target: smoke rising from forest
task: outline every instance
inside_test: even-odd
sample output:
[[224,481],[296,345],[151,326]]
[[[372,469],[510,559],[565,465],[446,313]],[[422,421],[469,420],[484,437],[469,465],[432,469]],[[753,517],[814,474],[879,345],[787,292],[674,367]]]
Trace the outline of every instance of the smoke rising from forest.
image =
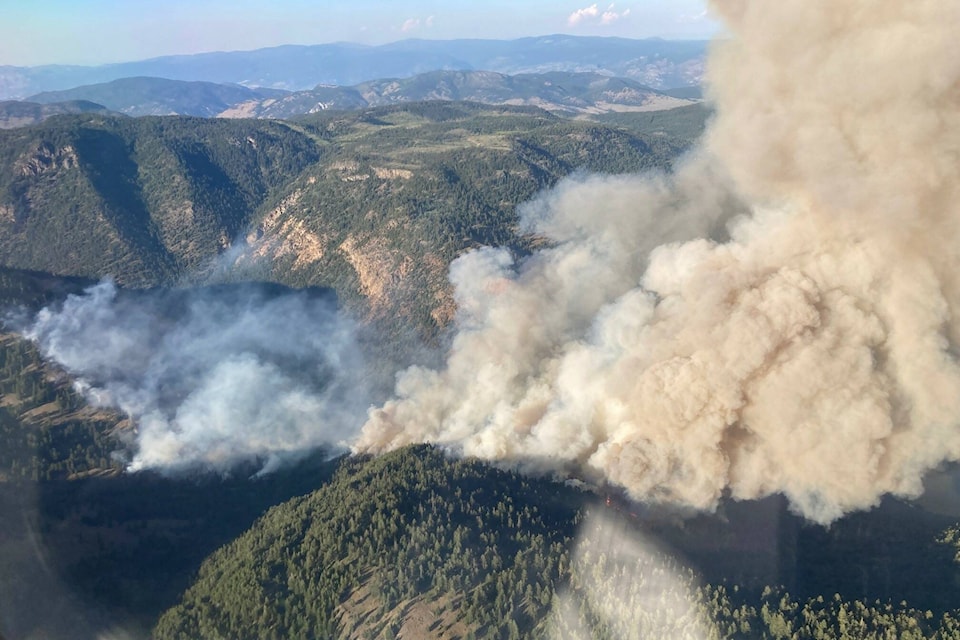
[[708,91],[718,110],[700,153],[670,176],[568,180],[525,209],[527,227],[551,240],[553,245],[515,264],[504,250],[488,249],[464,255],[450,269],[459,307],[456,334],[442,369],[411,368],[399,375],[394,399],[372,410],[354,449],[378,452],[421,441],[447,444],[471,455],[570,471],[623,486],[634,499],[711,510],[724,494],[747,500],[782,491],[796,512],[821,523],[876,504],[882,495],[918,496],[925,472],[960,457],[959,273],[957,257],[960,192],[960,56],[955,55],[960,5],[946,0],[757,1],[729,0],[713,3],[730,36],[714,45],[708,61]]
[[42,310],[25,334],[38,342],[43,352],[78,377],[80,389],[97,405],[118,407],[133,418],[137,429],[130,469],[172,469],[199,466],[227,471],[237,460],[262,459],[265,472],[281,461],[321,446],[340,447],[354,435],[371,400],[353,324],[339,311],[330,292],[298,291],[264,284],[222,285],[183,290],[147,291],[118,291],[111,282],[103,282],[79,296],[70,296],[60,308]]
[[398,375],[393,399],[370,411],[369,373],[349,320],[338,314],[332,301],[302,293],[210,289],[191,293],[119,293],[108,282],[41,314],[27,333],[51,356],[78,375],[88,397],[125,410],[138,425],[132,469],[204,464],[224,469],[238,458],[265,457],[267,468],[282,457],[324,444],[349,442],[356,451],[381,452],[415,442],[441,443],[470,455],[611,482],[639,500],[698,510],[713,508],[724,494],[745,500],[783,492],[796,512],[821,523],[875,504],[883,494],[917,496],[927,472],[960,457],[960,270],[956,259],[960,228],[960,62],[954,39],[960,28],[960,4],[946,0],[755,1],[727,0],[714,4],[730,35],[713,45],[708,64],[708,92],[717,110],[700,148],[671,173],[637,177],[574,177],[522,208],[525,229],[549,240],[548,246],[517,262],[506,249],[489,248],[462,255],[450,268],[459,314],[446,361],[440,368],[412,367]]

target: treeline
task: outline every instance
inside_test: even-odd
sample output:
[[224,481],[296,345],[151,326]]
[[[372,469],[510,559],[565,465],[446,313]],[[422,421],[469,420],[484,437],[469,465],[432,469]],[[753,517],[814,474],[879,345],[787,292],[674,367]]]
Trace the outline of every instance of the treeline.
[[735,586],[703,584],[697,574],[667,555],[642,555],[628,561],[622,558],[611,560],[607,554],[616,555],[616,550],[585,550],[573,565],[568,589],[549,619],[544,633],[531,636],[553,640],[640,640],[664,638],[683,640],[907,640],[960,638],[960,610],[937,615],[931,611],[913,608],[906,602],[846,600],[838,594],[799,599],[780,588],[767,586],[759,596]]
[[705,103],[694,104],[663,111],[607,113],[593,116],[592,119],[603,124],[617,126],[649,136],[658,136],[681,146],[692,146],[700,137],[704,131],[708,120],[713,114],[711,107]]
[[123,419],[119,414],[93,409],[74,388],[68,376],[45,361],[35,345],[4,325],[19,314],[38,311],[43,305],[63,298],[70,293],[78,293],[94,282],[82,279],[58,277],[43,273],[0,268],[0,479],[38,481],[93,473],[116,472],[123,466],[112,454],[121,447],[117,432]]

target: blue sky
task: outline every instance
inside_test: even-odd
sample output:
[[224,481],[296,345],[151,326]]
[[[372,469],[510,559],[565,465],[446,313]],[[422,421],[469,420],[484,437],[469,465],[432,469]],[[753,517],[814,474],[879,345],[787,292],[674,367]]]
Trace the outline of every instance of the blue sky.
[[140,59],[168,54],[250,49],[288,43],[303,44],[348,41],[377,44],[408,38],[446,39],[471,37],[484,38],[508,38],[559,33],[631,37],[704,38],[717,31],[706,12],[706,0],[642,0],[606,2],[551,0],[445,0],[195,0],[0,0],[3,5],[0,23],[0,65],[93,64]]

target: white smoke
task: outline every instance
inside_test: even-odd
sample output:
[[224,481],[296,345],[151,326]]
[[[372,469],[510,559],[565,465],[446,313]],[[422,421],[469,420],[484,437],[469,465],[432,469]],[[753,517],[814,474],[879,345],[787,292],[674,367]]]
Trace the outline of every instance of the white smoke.
[[352,323],[338,311],[331,296],[261,285],[223,285],[187,290],[119,292],[111,282],[103,282],[79,296],[70,296],[60,309],[43,309],[24,334],[37,341],[44,353],[78,377],[79,388],[98,405],[118,407],[133,418],[137,431],[131,469],[201,466],[224,470],[242,459],[261,459],[267,471],[285,457],[294,456],[318,447],[342,447],[353,435],[371,398]]
[[[960,59],[955,42],[960,28],[960,5],[950,0],[850,0],[840,3],[823,0],[733,0],[715,3],[731,34],[711,52],[707,78],[717,110],[701,156],[668,177],[580,180],[565,183],[525,210],[529,226],[554,244],[515,265],[504,251],[489,249],[465,255],[450,268],[459,306],[458,331],[442,369],[412,368],[399,375],[394,399],[371,412],[354,449],[379,452],[422,440],[455,446],[467,454],[583,473],[623,486],[635,499],[710,510],[725,493],[745,500],[782,492],[796,511],[816,521],[828,523],[849,510],[874,506],[883,494],[917,496],[926,471],[960,458],[960,374],[955,346],[960,337],[960,271],[957,257],[960,192]],[[732,193],[748,204],[720,240],[716,224],[730,220]]]

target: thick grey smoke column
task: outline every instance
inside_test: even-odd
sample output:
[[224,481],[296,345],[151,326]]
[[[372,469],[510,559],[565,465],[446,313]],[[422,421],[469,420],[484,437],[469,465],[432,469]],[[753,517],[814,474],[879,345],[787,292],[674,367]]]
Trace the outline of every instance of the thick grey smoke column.
[[138,292],[119,291],[108,281],[79,296],[70,296],[61,309],[44,309],[25,333],[39,343],[44,353],[78,376],[82,391],[99,405],[118,407],[134,418],[137,431],[132,469],[197,466],[227,469],[240,459],[263,458],[267,470],[285,456],[296,455],[321,445],[336,446],[353,436],[370,400],[352,324],[336,310],[336,302],[330,294],[296,291],[270,285],[221,285],[194,289]]
[[[637,499],[710,510],[725,491],[741,500],[782,492],[798,512],[821,523],[875,504],[884,493],[915,497],[922,489],[923,474],[946,460],[960,460],[960,373],[956,346],[960,340],[960,48],[960,4],[952,0],[758,0],[715,3],[731,34],[711,51],[708,75],[718,114],[707,135],[703,158],[679,169],[674,179],[593,179],[564,184],[525,211],[531,226],[556,244],[515,266],[503,251],[485,250],[462,257],[450,270],[459,301],[458,333],[442,370],[409,369],[399,377],[394,400],[371,412],[355,449],[381,452],[416,440],[447,443],[485,459],[535,461],[547,468],[572,468],[622,486]],[[725,174],[750,212],[731,221],[726,242],[700,238],[726,216],[724,182],[712,176]]]

